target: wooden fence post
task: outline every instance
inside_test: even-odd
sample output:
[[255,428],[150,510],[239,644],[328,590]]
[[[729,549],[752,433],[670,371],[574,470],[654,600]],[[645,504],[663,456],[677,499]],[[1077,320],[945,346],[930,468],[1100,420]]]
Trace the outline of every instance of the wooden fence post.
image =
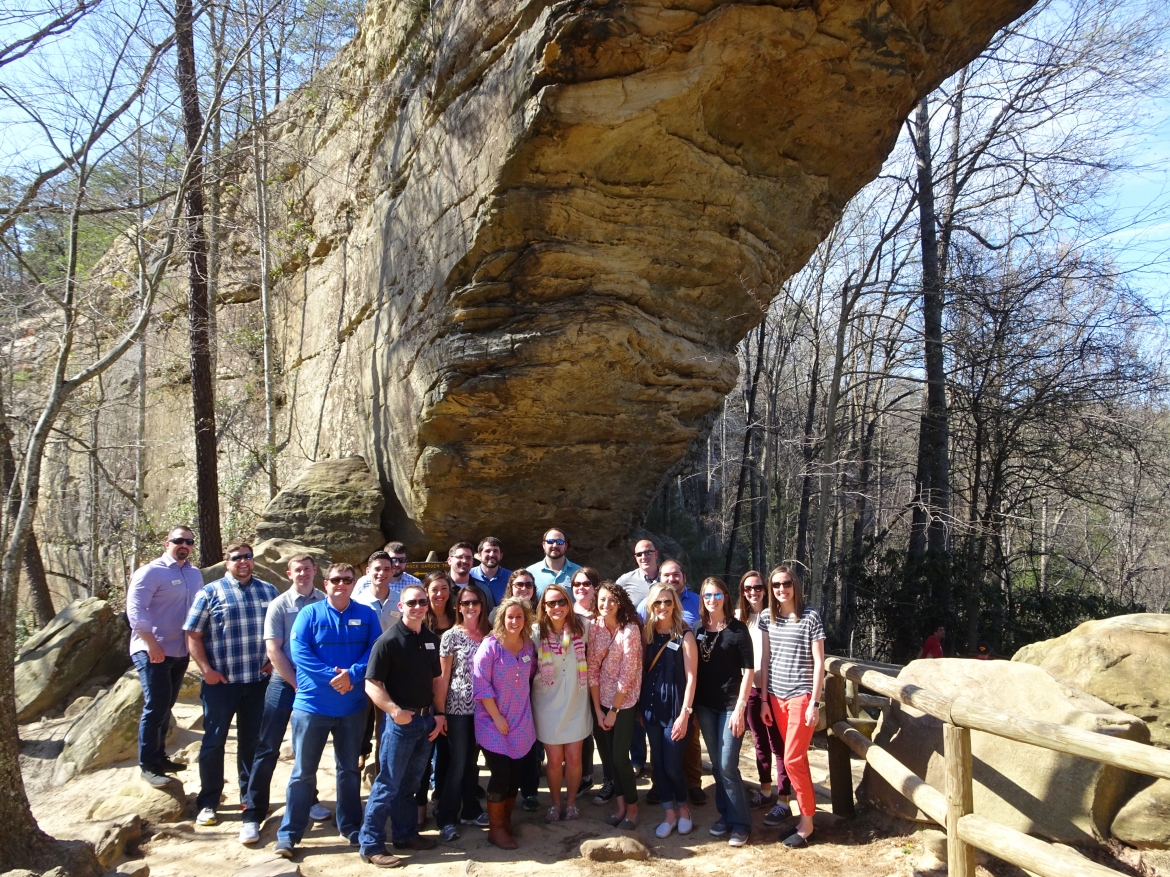
[[856,718],[863,715],[860,707],[856,699],[859,692],[859,687],[855,681],[851,680],[846,680],[846,697],[847,715],[851,718]]
[[843,817],[851,817],[855,815],[850,758],[850,749],[832,730],[834,724],[847,719],[845,692],[845,679],[830,673],[826,679],[825,689],[826,709],[826,722],[829,730],[828,739],[828,756],[832,810],[835,815]]
[[971,731],[945,722],[943,727],[946,776],[947,817],[946,821],[948,868],[948,877],[975,877],[975,848],[962,840],[959,833],[958,824],[962,817],[973,812]]

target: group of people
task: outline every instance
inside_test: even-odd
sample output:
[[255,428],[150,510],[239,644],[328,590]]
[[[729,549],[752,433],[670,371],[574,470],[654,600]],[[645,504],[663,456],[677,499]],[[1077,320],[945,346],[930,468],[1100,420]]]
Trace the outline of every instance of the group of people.
[[[737,607],[723,579],[706,577],[697,592],[687,590],[684,568],[644,539],[635,545],[637,568],[613,582],[567,559],[567,535],[556,527],[543,534],[543,560],[512,572],[502,567],[503,547],[494,537],[452,545],[446,567],[419,580],[405,571],[406,547],[394,541],[370,555],[363,577],[349,564],[333,564],[324,572],[324,593],[315,589],[316,564],[307,553],[288,560],[289,590],[283,593],[253,576],[254,558],[249,544],[228,545],[223,578],[206,585],[189,561],[195,535],[181,526],[169,533],[164,554],[134,573],[127,594],[132,656],[146,696],[139,731],[139,762],[144,780],[160,787],[181,767],[165,755],[166,728],[190,657],[201,670],[204,738],[199,753],[198,825],[215,825],[224,785],[224,743],[235,718],[243,844],[255,844],[270,806],[271,777],[290,721],[294,761],[274,851],[290,858],[311,822],[331,819],[365,862],[388,868],[401,862],[387,847],[387,822],[394,849],[428,850],[438,842],[419,833],[432,783],[440,840],[455,840],[462,824],[486,827],[491,844],[515,850],[512,809],[538,810],[537,788],[543,759],[549,795],[545,821],[579,820],[578,798],[592,787],[595,753],[605,778],[594,804],[614,804],[607,823],[632,830],[639,822],[637,778],[648,740],[652,788],[647,798],[664,810],[657,837],[694,831],[691,806],[702,802],[699,734],[710,753],[718,818],[708,831],[738,847],[750,841],[753,808],[769,806],[762,823],[779,826],[790,819],[789,794],[796,796],[800,816],[783,843],[803,847],[812,836],[815,799],[806,753],[818,720],[824,672],[824,634],[816,612],[805,604],[798,570],[782,564],[767,577],[750,570],[739,581]],[[327,739],[332,738],[336,764],[336,808],[332,813],[317,801],[316,774]],[[745,727],[753,732],[761,788],[749,796],[737,767]],[[377,771],[364,809],[360,798],[362,766],[372,753],[371,737],[377,737]],[[482,751],[489,773],[485,812],[479,801],[478,757]]]

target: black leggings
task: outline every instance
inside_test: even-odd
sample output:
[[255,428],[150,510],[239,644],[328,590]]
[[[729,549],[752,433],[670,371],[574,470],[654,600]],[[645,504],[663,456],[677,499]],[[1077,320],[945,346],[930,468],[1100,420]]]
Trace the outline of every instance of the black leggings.
[[516,796],[519,791],[521,767],[524,759],[516,759],[484,748],[483,752],[490,774],[487,790],[488,800],[492,802],[499,802]]
[[606,770],[607,776],[613,776],[616,794],[623,797],[627,804],[636,804],[638,800],[636,781],[630,759],[630,746],[636,722],[636,707],[618,710],[613,728],[607,731],[597,724],[595,731],[598,753]]

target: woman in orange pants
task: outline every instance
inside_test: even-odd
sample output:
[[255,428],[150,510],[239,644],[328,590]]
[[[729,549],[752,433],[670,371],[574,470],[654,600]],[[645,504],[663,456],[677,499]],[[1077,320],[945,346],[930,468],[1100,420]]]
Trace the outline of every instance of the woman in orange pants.
[[759,622],[764,650],[761,666],[765,679],[758,684],[769,692],[768,702],[761,707],[761,717],[766,724],[778,723],[784,742],[784,766],[799,805],[800,817],[796,830],[782,842],[792,848],[807,846],[813,832],[813,817],[816,803],[807,754],[812,735],[818,723],[824,680],[824,633],[821,621],[815,610],[805,605],[802,583],[796,566],[780,565],[768,576],[776,609],[762,613]]

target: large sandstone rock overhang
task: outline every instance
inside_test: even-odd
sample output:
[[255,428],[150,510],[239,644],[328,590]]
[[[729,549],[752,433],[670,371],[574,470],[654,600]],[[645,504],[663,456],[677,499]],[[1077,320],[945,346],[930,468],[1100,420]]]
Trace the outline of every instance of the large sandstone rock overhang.
[[773,2],[532,2],[489,0],[375,3],[364,12],[359,34],[319,79],[280,106],[275,117],[285,239],[278,293],[285,376],[296,395],[290,447],[348,454],[336,434],[353,435],[390,496],[388,528],[432,546],[490,531],[512,544],[535,545],[534,533],[555,520],[571,532],[578,554],[612,551],[639,522],[661,480],[705,431],[736,379],[735,345],[759,321],[783,282],[804,264],[854,194],[876,176],[918,100],[979,53],[996,31],[1032,5],[1032,0]]

